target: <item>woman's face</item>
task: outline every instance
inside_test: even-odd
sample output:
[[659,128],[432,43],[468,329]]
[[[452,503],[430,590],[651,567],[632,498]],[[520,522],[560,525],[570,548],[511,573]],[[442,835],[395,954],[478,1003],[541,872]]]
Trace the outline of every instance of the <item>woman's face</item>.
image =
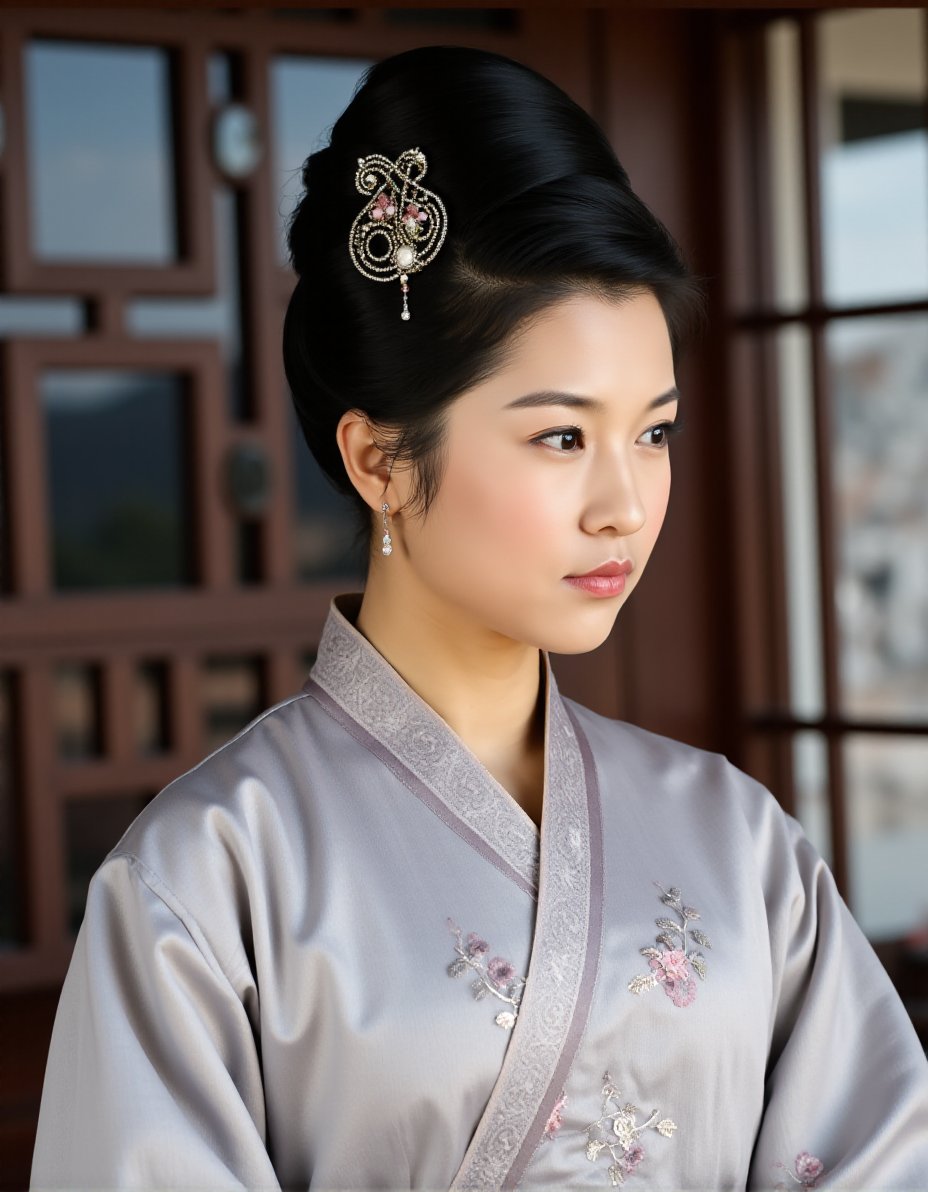
[[[639,582],[661,528],[669,500],[671,473],[666,425],[676,414],[675,380],[669,335],[660,304],[648,291],[619,304],[585,295],[574,296],[549,309],[519,334],[505,364],[488,380],[468,391],[450,405],[444,470],[437,498],[426,517],[397,518],[393,528],[394,554],[382,561],[385,567],[401,566],[415,604],[466,630],[480,628],[560,654],[594,650],[608,635],[619,610]],[[585,574],[611,560],[633,564],[622,592],[603,597],[569,584],[565,577]],[[408,476],[393,474],[404,498],[408,495]],[[516,400],[544,392],[546,404]]]

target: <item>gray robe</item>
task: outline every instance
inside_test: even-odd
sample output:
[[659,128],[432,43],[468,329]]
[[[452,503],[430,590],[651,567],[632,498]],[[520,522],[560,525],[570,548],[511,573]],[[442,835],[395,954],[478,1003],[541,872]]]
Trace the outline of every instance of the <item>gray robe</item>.
[[546,652],[540,655],[545,684],[545,791],[541,831],[435,711],[419,697],[355,627],[359,594],[334,599],[306,686],[164,789],[138,817],[95,874],[55,1023],[42,1099],[32,1187],[417,1189],[583,1188],[724,1189],[928,1189],[928,1063],[901,1000],[841,898],[826,864],[770,792],[723,757],[600,715],[559,694]]

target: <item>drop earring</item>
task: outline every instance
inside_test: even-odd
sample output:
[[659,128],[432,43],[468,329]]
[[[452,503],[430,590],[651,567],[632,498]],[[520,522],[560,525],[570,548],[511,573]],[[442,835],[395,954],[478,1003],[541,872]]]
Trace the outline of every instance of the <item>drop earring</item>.
[[392,541],[387,524],[387,514],[389,507],[387,503],[382,503],[383,527],[382,553],[389,556],[392,552]]

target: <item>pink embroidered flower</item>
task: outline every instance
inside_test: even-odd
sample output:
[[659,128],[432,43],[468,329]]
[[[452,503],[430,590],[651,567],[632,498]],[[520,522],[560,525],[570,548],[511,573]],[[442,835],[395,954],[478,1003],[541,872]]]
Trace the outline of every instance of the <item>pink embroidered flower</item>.
[[662,951],[659,956],[650,958],[649,966],[656,975],[665,992],[678,1007],[685,1007],[692,1003],[696,995],[696,984],[688,966],[686,954],[680,949]]
[[650,968],[656,972],[662,971],[664,977],[676,980],[688,980],[690,976],[686,955],[681,949],[663,951],[659,957],[650,959]]
[[814,1187],[817,1180],[824,1170],[824,1166],[821,1160],[807,1152],[802,1152],[796,1157],[795,1164],[796,1174],[802,1183],[807,1187]]
[[[821,1160],[810,1153],[803,1151],[797,1155],[794,1161],[795,1174],[787,1168],[784,1163],[777,1161],[774,1166],[785,1171],[794,1184],[803,1188],[814,1189],[818,1187],[819,1178],[824,1172],[824,1165]],[[776,1187],[788,1192],[788,1185],[781,1183]]]
[[389,220],[395,213],[396,207],[393,199],[384,192],[377,196],[377,198],[369,211],[373,220]]
[[488,943],[482,939],[474,932],[469,932],[467,936],[467,941],[466,950],[468,955],[472,957],[478,957],[484,955],[488,950]]
[[550,1114],[544,1130],[544,1137],[548,1140],[552,1140],[555,1134],[562,1124],[561,1112],[567,1100],[566,1095],[563,1091],[555,1104]]
[[644,1158],[645,1154],[645,1149],[639,1144],[635,1144],[626,1152],[624,1157],[626,1166],[629,1172],[633,1172]]
[[515,970],[512,964],[503,958],[498,956],[491,959],[487,965],[487,972],[493,984],[500,988],[505,986],[512,980],[515,975]]

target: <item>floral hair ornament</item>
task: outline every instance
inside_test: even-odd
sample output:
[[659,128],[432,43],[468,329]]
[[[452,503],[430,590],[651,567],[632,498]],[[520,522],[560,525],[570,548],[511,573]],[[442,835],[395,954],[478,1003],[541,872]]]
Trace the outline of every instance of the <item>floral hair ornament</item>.
[[354,265],[365,276],[376,281],[400,280],[403,297],[402,320],[410,320],[408,304],[409,275],[420,270],[433,259],[444,242],[447,229],[447,215],[442,199],[420,184],[427,171],[426,157],[416,146],[405,151],[393,162],[379,153],[359,158],[355,181],[358,192],[374,197],[355,217],[349,235],[349,251]]

